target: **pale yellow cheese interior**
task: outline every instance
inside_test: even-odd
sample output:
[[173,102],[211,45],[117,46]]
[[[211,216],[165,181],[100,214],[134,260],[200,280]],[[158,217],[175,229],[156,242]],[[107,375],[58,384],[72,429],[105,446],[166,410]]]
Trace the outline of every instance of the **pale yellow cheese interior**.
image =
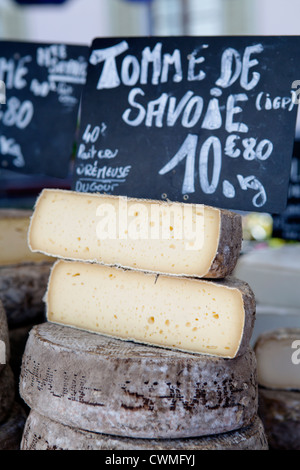
[[155,272],[181,275],[204,276],[208,271],[217,253],[220,236],[220,210],[202,205],[189,205],[190,212],[185,212],[187,204],[137,200],[59,190],[44,190],[37,202],[31,223],[28,240],[31,250],[41,252],[64,259],[90,261],[110,265],[114,265]]
[[230,288],[221,284],[203,280],[150,274],[94,264],[60,260],[53,266],[46,295],[47,319],[51,321],[119,338],[195,352],[231,358],[236,355],[243,335],[245,316],[243,300],[240,290],[236,288]]
[[38,253],[34,253],[28,248],[27,236],[30,220],[29,214],[25,211],[23,216],[21,210],[18,210],[18,215],[12,214],[12,211],[8,209],[4,209],[0,211],[0,266],[5,266],[23,263],[44,261],[49,258],[42,254]]
[[258,383],[265,387],[275,389],[296,389],[300,390],[300,335],[298,339],[294,338],[270,339],[263,342],[260,345],[256,350],[257,364]]

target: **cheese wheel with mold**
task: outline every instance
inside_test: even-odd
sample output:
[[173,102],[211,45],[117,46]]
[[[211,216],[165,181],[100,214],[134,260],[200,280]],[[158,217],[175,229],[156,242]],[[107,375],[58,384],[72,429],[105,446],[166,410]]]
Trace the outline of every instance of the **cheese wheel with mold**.
[[[80,429],[63,425],[41,415],[34,410],[31,410],[26,422],[23,434],[20,450],[118,450],[122,451],[133,450],[139,450],[143,451],[152,450],[156,451],[161,450],[166,451],[175,450],[183,452],[189,450],[193,451],[208,450],[268,450],[268,445],[263,426],[259,418],[255,417],[251,423],[246,427],[230,433],[199,438],[179,439],[165,439],[161,440],[147,439],[135,439],[124,437],[118,437],[93,433]],[[154,454],[151,458],[151,464],[159,464],[159,456]],[[192,454],[188,460],[182,460],[181,464],[190,462],[191,466],[195,464]],[[121,463],[123,457],[118,455],[116,463]],[[125,456],[125,462],[130,463],[131,459]],[[110,459],[114,458],[111,454]]]
[[20,377],[20,395],[28,406],[49,418],[67,425],[99,433],[138,438],[186,438],[227,432],[248,426],[257,412],[256,360],[253,350],[249,349],[244,355],[231,360],[209,356],[191,354],[124,341],[57,324],[46,322],[31,329],[24,353]]
[[37,200],[31,221],[28,237],[29,246],[33,252],[38,252],[65,259],[94,262],[153,272],[199,277],[222,278],[231,274],[236,264],[240,253],[242,240],[242,220],[240,215],[234,212],[209,206],[120,197],[52,189],[44,189]]
[[60,260],[54,264],[50,277],[46,297],[46,314],[49,321],[55,322],[119,338],[199,353],[231,358],[244,353],[248,347],[255,320],[255,299],[250,287],[242,281],[231,278],[215,281],[159,275],[94,264]]

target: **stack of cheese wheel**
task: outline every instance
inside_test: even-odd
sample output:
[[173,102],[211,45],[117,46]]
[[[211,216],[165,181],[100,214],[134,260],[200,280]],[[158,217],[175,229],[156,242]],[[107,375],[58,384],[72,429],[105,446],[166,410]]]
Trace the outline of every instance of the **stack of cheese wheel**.
[[23,357],[20,381],[20,394],[31,410],[25,425],[21,449],[182,449],[268,449],[262,422],[257,415],[258,400],[255,355],[249,344],[255,318],[255,301],[250,286],[230,276],[239,255],[242,237],[241,217],[235,213],[206,206],[143,200],[59,190],[44,190],[38,198],[29,229],[29,245],[32,251],[58,258],[52,268],[45,297],[47,321],[31,329]]
[[15,398],[15,382],[14,375],[9,363],[10,357],[10,346],[8,330],[6,313],[0,300],[0,450],[19,450],[21,439],[26,417],[24,410]]
[[300,450],[300,328],[280,328],[275,330],[264,332],[257,339],[254,348],[257,359],[257,364],[259,391],[259,415],[263,421],[270,448],[274,450]]

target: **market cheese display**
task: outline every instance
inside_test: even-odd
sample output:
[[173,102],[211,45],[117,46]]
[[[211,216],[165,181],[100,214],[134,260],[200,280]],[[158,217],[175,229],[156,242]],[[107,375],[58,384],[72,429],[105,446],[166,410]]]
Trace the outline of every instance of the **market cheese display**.
[[243,355],[231,360],[186,353],[124,341],[57,324],[47,322],[36,326],[31,330],[25,349],[20,380],[20,394],[29,407],[48,417],[67,425],[100,433],[141,438],[183,438],[228,432],[249,425],[257,412],[256,358],[251,348]]
[[259,409],[259,414],[264,425],[268,440],[271,449],[278,450],[300,450],[300,337],[300,328],[280,328],[262,333],[257,339],[254,346],[257,362]]
[[[21,444],[21,450],[117,450],[125,451],[132,450],[141,450],[168,451],[176,449],[183,452],[189,450],[195,451],[210,450],[268,450],[268,445],[262,424],[258,416],[245,428],[224,434],[199,438],[180,439],[172,440],[136,439],[92,433],[84,430],[63,425],[40,414],[32,409],[27,420]],[[123,462],[123,455],[108,455],[111,464],[131,464],[135,467],[142,457],[126,456]],[[195,456],[191,455],[182,456],[176,455],[168,463],[186,463],[191,466],[195,466]],[[162,464],[167,462],[168,455],[155,455],[151,456],[151,464]]]
[[157,275],[88,263],[74,262],[59,260],[52,269],[46,296],[47,318],[51,321],[121,338],[183,350],[232,358],[245,352],[253,329],[255,314],[255,303],[253,294],[247,284],[233,279],[214,282],[205,280]]
[[[22,360],[19,387],[20,395],[30,410],[22,438],[21,449],[146,449],[150,446],[155,449],[266,449],[268,445],[262,424],[258,416],[258,395],[256,358],[250,342],[256,315],[255,298],[250,286],[231,275],[240,252],[242,241],[241,216],[232,212],[205,206],[133,199],[60,190],[43,190],[36,202],[28,232],[28,243],[31,250],[54,258],[44,297],[46,319],[30,330]],[[167,237],[153,237],[150,228],[156,228],[164,220]],[[132,237],[133,233],[151,233],[150,237]],[[184,230],[178,239],[174,232],[180,225]],[[115,236],[116,220],[122,229]],[[154,218],[159,210],[163,219]]]
[[60,258],[94,262],[168,274],[215,278],[222,278],[231,274],[236,264],[241,249],[242,229],[241,216],[233,212],[202,205],[195,205],[173,202],[156,201],[95,194],[80,193],[64,190],[49,190],[45,189],[38,198],[30,225],[28,240],[31,250]]

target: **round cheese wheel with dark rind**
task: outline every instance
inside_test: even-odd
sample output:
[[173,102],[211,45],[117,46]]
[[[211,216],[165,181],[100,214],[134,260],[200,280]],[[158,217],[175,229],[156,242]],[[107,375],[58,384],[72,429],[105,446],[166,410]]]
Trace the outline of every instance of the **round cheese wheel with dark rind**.
[[270,447],[274,450],[300,450],[300,391],[275,390],[261,387],[259,387],[259,415],[264,425],[265,430]]
[[8,266],[0,267],[0,295],[7,317],[8,327],[13,328],[33,323],[43,322],[45,319],[45,305],[43,300],[46,290],[50,272],[53,263],[41,263],[23,264],[12,266]]
[[24,430],[20,450],[119,450],[123,451],[130,450],[178,450],[182,451],[191,450],[195,451],[206,450],[268,450],[268,445],[261,420],[256,416],[250,424],[246,427],[232,432],[219,435],[214,435],[197,438],[181,439],[136,439],[98,434],[63,425],[41,415],[34,410],[31,410],[27,419]]
[[248,425],[257,411],[258,401],[256,375],[256,360],[252,348],[243,355],[233,359],[228,359],[187,353],[120,340],[62,325],[47,322],[33,327],[29,335],[23,357],[20,378],[20,395],[29,407],[52,419],[67,425],[105,434],[142,438],[172,438],[195,437],[232,431]]
[[0,426],[0,450],[20,450],[20,446],[23,432],[27,416],[25,411],[19,403],[15,402],[12,407],[11,411],[6,420]]
[[0,297],[0,372],[5,366],[9,361],[10,357],[10,346],[8,326],[7,318],[5,308],[4,310],[3,304],[1,300],[1,294]]
[[9,364],[7,364],[0,373],[0,423],[2,423],[7,417],[10,412],[14,402],[15,398],[15,381],[13,373],[11,368]]

